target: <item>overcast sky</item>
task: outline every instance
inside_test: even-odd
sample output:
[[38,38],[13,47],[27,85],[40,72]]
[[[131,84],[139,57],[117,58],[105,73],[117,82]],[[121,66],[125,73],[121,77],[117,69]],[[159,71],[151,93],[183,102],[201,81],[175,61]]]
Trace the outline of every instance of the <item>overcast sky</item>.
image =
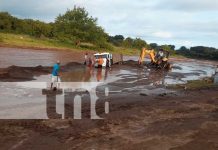
[[184,45],[188,47],[199,45],[217,47],[218,49],[218,0],[0,0],[0,11],[7,11],[13,15],[22,18],[28,18],[37,19],[48,22],[52,22],[58,14],[63,14],[68,9],[72,9],[75,5],[85,7],[89,14],[98,18],[98,24],[104,28],[106,32],[112,35],[122,34],[126,37],[139,37],[150,43],[155,42],[159,44],[173,44],[178,47]]

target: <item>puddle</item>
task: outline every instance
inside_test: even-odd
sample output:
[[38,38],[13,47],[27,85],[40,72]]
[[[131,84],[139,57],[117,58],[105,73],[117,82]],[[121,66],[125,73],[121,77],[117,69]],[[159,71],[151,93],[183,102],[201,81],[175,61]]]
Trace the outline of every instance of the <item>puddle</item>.
[[[136,87],[135,83],[141,83],[145,86],[149,85],[154,86],[161,85],[166,86],[170,84],[182,84],[187,82],[187,81],[200,79],[204,77],[212,77],[214,73],[214,66],[210,65],[202,65],[195,63],[189,64],[191,63],[174,63],[173,66],[174,66],[172,70],[168,72],[158,71],[145,68],[143,69],[123,69],[122,66],[116,66],[110,69],[100,69],[87,67],[81,68],[77,68],[71,71],[67,72],[63,72],[61,75],[61,82],[81,82],[90,83],[100,82],[106,84],[114,82],[121,84],[129,84],[128,86]],[[39,86],[45,82],[50,83],[51,79],[51,75],[42,75],[44,76],[35,77],[35,80],[31,82],[38,82]],[[23,83],[17,85],[25,87],[28,85],[30,89],[31,88],[36,88],[37,84],[33,85],[29,84],[24,85]],[[217,77],[215,81],[217,83]]]
[[201,79],[205,77],[212,77],[214,75],[214,71],[215,69],[213,65],[202,65],[195,63],[174,63],[173,65],[173,69],[167,74],[169,75],[165,77],[165,83],[168,84],[179,84],[186,83],[188,81],[192,80],[196,80]]

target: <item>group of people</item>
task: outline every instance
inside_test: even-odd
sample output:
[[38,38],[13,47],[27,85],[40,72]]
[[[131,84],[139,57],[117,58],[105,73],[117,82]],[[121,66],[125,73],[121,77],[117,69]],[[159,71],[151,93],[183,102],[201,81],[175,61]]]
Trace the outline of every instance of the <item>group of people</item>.
[[[85,53],[85,58],[84,56],[85,62],[84,60],[84,65],[86,65],[90,67],[93,67],[97,62],[98,65],[97,66],[98,68],[102,68],[103,63],[104,65],[104,60],[102,56],[98,56],[98,58],[97,59],[93,57],[91,57],[87,54],[89,53]],[[109,61],[110,61],[107,57],[106,62],[106,67],[111,67]]]
[[[60,69],[60,61],[58,60],[53,67],[52,73],[51,76],[51,86],[50,88],[54,90],[56,90],[59,86],[59,84],[61,81],[59,73]],[[93,56],[93,58],[91,57],[89,57],[88,53],[85,53],[85,58],[84,56],[85,62],[84,60],[84,65],[86,65],[90,67],[93,67],[97,61],[98,65],[98,68],[102,68],[102,66],[104,62],[103,58],[100,56],[96,61]]]
[[97,61],[98,65],[99,66],[97,67],[102,68],[102,65],[104,62],[103,58],[101,56],[97,59],[99,60],[95,60],[95,58],[93,57],[89,57],[88,53],[85,53],[85,58],[84,56],[85,62],[84,60],[84,65],[86,65],[90,67],[93,67]]

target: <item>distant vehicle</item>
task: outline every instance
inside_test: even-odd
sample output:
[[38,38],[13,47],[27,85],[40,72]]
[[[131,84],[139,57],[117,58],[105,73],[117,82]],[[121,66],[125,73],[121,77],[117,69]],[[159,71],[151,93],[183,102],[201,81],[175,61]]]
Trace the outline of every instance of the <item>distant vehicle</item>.
[[96,61],[95,66],[96,67],[98,67],[98,60],[100,57],[104,60],[103,61],[102,67],[111,67],[112,64],[113,66],[113,55],[109,53],[98,53],[94,54],[94,56]]

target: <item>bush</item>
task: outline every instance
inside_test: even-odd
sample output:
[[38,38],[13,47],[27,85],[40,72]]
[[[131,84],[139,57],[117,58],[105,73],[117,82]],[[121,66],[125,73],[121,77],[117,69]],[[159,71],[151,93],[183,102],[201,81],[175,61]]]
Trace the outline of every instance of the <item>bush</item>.
[[81,48],[95,50],[96,48],[97,47],[93,44],[89,43],[81,43],[80,46]]
[[0,42],[3,42],[3,38],[1,34],[0,37]]
[[113,51],[114,49],[114,48],[110,43],[106,42],[100,42],[96,43],[97,47],[101,49],[104,49]]

